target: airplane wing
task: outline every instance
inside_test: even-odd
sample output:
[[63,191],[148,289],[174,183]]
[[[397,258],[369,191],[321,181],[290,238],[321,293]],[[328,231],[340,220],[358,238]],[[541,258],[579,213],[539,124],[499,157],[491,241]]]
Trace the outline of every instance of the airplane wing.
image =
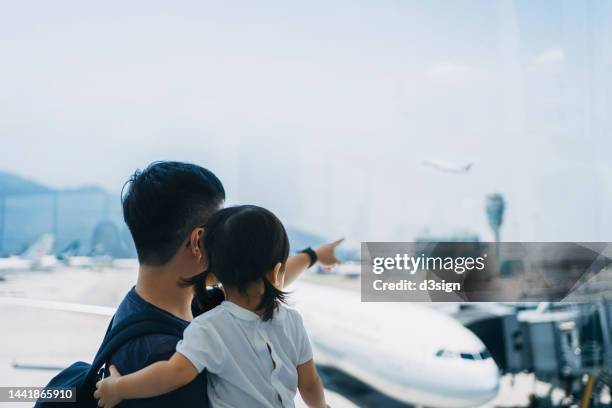
[[113,316],[115,312],[115,308],[95,305],[91,305],[57,301],[41,300],[17,297],[1,296],[0,299],[0,305],[22,306],[51,310],[74,312],[105,316]]

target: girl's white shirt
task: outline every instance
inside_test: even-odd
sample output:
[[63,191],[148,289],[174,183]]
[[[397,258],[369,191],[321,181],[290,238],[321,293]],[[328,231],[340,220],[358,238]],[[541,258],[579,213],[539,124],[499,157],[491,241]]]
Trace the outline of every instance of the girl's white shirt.
[[184,332],[183,340],[178,343],[176,350],[187,358],[200,372],[206,369],[208,373],[208,398],[212,408],[275,407],[294,407],[294,400],[298,383],[297,366],[312,360],[312,349],[300,313],[281,304],[270,321],[264,321],[255,313],[226,300],[214,309],[195,318]]

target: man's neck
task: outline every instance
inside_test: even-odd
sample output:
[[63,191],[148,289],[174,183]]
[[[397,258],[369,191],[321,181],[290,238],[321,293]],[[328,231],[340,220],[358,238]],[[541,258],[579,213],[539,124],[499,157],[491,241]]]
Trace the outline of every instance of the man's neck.
[[135,289],[138,295],[148,302],[164,310],[181,319],[189,321],[193,319],[191,307],[193,297],[193,293],[190,287],[185,288],[178,285],[176,275],[170,266],[155,267],[146,265],[140,265],[136,287]]

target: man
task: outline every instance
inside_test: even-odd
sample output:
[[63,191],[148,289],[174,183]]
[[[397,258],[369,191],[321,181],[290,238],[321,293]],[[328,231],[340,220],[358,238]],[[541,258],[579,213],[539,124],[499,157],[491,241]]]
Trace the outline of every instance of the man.
[[[144,311],[150,311],[171,317],[186,328],[193,316],[193,288],[180,284],[186,279],[201,273],[206,267],[206,254],[202,252],[201,240],[205,231],[205,225],[209,216],[224,204],[225,193],[222,183],[213,173],[197,165],[178,162],[156,162],[131,177],[127,191],[122,200],[124,219],[131,232],[136,248],[140,265],[136,284],[124,298],[117,310],[113,324],[116,324],[131,314]],[[156,361],[168,359],[174,352],[178,338],[165,335],[149,335],[129,342],[117,351],[109,361],[123,374],[134,372]],[[205,371],[191,383],[171,393],[155,398],[144,400],[130,400],[122,403],[120,407],[208,407]],[[338,262],[333,251],[340,241],[321,246],[315,251],[308,249],[290,258],[286,266],[286,284],[292,282],[300,273],[317,260],[324,266],[331,266]],[[217,289],[212,292],[219,304],[223,299],[223,293]]]

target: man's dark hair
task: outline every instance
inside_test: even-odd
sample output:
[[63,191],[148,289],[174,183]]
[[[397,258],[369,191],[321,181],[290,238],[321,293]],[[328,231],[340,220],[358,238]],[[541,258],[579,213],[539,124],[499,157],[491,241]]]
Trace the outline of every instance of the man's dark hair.
[[137,170],[126,183],[127,192],[122,195],[123,216],[133,238],[140,263],[155,266],[164,265],[170,261],[193,229],[206,223],[211,214],[219,208],[225,199],[225,193],[222,183],[213,173],[203,167],[188,163],[164,161],[151,163],[144,171]]
[[211,217],[206,225],[204,245],[208,258],[208,270],[188,281],[196,286],[196,299],[202,307],[210,303],[209,292],[205,289],[206,275],[212,271],[224,287],[236,289],[244,293],[251,283],[263,281],[264,291],[259,307],[263,311],[262,320],[270,320],[278,304],[285,301],[286,293],[273,286],[266,276],[279,262],[285,265],[289,254],[289,242],[285,228],[279,219],[267,209],[251,205],[243,205],[221,209]]

